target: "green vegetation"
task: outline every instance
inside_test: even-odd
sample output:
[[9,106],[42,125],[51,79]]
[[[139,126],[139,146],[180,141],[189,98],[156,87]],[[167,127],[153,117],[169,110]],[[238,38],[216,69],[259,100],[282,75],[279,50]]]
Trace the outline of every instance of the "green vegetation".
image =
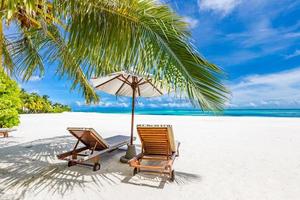
[[67,111],[71,111],[71,109],[69,106],[60,104],[61,103],[53,103],[49,100],[49,96],[45,95],[41,96],[36,93],[28,93],[24,91],[26,90],[22,90],[20,95],[22,102],[22,108],[18,111],[21,113],[59,113]]
[[45,62],[57,67],[57,75],[66,76],[73,81],[72,89],[80,89],[88,103],[100,100],[88,81],[91,76],[98,76],[117,71],[129,69],[133,66],[138,74],[151,73],[156,81],[163,79],[162,83],[189,97],[191,102],[203,109],[222,110],[228,93],[222,82],[224,75],[221,69],[206,60],[199,54],[191,43],[190,31],[186,22],[166,5],[157,0],[95,0],[91,1],[73,0],[38,0],[2,0],[0,18],[8,25],[14,24],[13,32],[5,35],[2,27],[4,23],[0,23],[0,53],[1,59],[0,68],[4,67],[9,72],[22,77],[25,81],[35,74],[43,74],[45,70]]
[[69,106],[58,103],[52,103],[47,95],[41,96],[35,93],[28,93],[24,90],[20,90],[17,83],[8,76],[4,71],[0,69],[0,128],[10,128],[19,124],[19,113],[59,113],[72,110]]
[[20,91],[18,86],[16,82],[10,79],[4,71],[0,68],[0,128],[10,128],[19,124],[19,116],[18,111],[21,107]]

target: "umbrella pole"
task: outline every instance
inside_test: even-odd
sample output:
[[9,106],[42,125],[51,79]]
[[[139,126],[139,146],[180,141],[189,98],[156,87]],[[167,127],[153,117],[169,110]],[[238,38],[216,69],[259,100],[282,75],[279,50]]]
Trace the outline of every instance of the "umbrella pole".
[[120,160],[122,163],[126,163],[135,156],[136,156],[136,150],[134,145],[133,144],[133,138],[134,122],[134,118],[135,102],[135,97],[136,87],[135,83],[133,83],[132,88],[133,92],[132,101],[132,108],[131,125],[131,130],[130,145],[128,145],[128,148],[126,154],[120,158]]
[[133,136],[134,122],[134,118],[135,104],[135,90],[136,90],[135,86],[133,86],[133,90],[132,105],[132,109],[131,124],[131,135],[130,144],[133,145]]

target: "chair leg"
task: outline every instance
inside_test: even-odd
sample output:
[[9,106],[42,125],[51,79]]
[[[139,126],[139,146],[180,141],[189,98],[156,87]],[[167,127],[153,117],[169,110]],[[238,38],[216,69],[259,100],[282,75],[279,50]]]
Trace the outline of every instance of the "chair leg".
[[72,161],[68,161],[68,167],[70,167],[74,165],[76,165],[76,163]]
[[7,137],[8,137],[8,132],[0,132],[0,136],[1,134],[4,138]]
[[101,167],[100,162],[100,155],[97,156],[92,159],[92,160],[94,164],[93,168],[93,172],[94,171],[100,170]]
[[95,163],[93,167],[93,171],[97,171],[100,170],[101,166],[100,163]]
[[72,159],[75,160],[77,159],[77,153],[72,153]]
[[173,169],[170,174],[170,181],[173,182],[174,182],[175,178],[175,171]]
[[135,176],[138,172],[138,168],[136,166],[133,171],[133,176]]

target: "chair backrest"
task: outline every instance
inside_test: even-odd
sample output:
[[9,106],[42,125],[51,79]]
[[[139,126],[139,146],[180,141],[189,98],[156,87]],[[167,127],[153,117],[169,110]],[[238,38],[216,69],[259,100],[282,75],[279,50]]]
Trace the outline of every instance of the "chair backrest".
[[143,153],[147,155],[170,155],[174,152],[176,152],[176,148],[172,126],[168,125],[138,125],[137,128],[138,134],[142,143]]
[[89,148],[94,148],[95,146],[95,150],[102,150],[108,148],[109,146],[107,142],[92,128],[81,128],[75,127],[77,128],[71,127],[66,129],[75,137],[79,140],[86,146]]

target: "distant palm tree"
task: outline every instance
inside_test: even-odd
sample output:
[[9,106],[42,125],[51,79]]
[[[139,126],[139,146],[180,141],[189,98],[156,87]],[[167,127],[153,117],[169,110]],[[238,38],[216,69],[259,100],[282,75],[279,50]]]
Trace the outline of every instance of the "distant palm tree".
[[77,0],[58,0],[50,1],[42,0],[38,1],[28,0],[3,0],[1,10],[1,20],[16,26],[15,35],[5,36],[1,26],[0,31],[0,38],[3,52],[0,52],[4,59],[3,66],[12,71],[16,71],[23,76],[24,80],[28,80],[35,72],[44,73],[44,62],[57,64],[57,73],[61,76],[66,75],[74,81],[72,89],[78,88],[82,90],[87,102],[98,101],[98,97],[88,82],[88,78],[122,70],[134,69],[135,73],[152,74],[155,81],[163,80],[162,84],[166,85],[188,95],[192,103],[204,109],[222,109],[227,98],[227,91],[222,82],[223,73],[218,67],[203,59],[191,44],[190,39],[190,34],[187,23],[167,6],[152,0],[91,0],[87,1]]

